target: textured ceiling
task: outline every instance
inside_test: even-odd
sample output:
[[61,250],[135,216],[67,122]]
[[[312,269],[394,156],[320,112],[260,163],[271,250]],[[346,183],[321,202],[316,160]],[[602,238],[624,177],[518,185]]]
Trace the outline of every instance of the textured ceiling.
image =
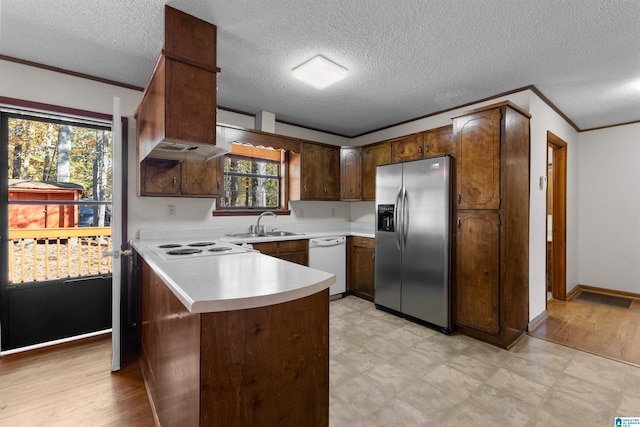
[[[254,114],[262,110],[276,113],[276,119],[348,136],[359,134],[524,87],[534,85],[581,130],[640,120],[640,1],[634,0],[321,0],[95,0],[2,0],[0,7],[0,54],[141,87],[145,86],[163,43],[163,7],[165,3],[218,26],[219,106]],[[349,78],[320,92],[290,78],[291,70],[318,53],[348,68]]]

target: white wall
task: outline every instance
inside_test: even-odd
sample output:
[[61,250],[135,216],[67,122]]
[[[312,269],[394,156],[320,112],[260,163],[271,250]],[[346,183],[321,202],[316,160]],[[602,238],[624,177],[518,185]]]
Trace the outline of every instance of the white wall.
[[580,284],[635,293],[640,293],[640,193],[637,188],[640,181],[640,123],[581,133],[579,137],[579,158],[578,162],[580,187],[578,192],[579,222],[579,271],[578,280]]
[[539,177],[547,174],[547,131],[551,131],[567,143],[567,252],[566,256],[567,272],[567,292],[577,284],[578,278],[578,211],[577,207],[578,171],[577,161],[578,153],[578,133],[559,115],[535,94],[531,92],[529,111],[532,116],[530,124],[531,139],[530,158],[530,204],[529,287],[529,317],[531,321],[546,310],[546,300],[547,296],[546,283],[546,190],[539,190]]

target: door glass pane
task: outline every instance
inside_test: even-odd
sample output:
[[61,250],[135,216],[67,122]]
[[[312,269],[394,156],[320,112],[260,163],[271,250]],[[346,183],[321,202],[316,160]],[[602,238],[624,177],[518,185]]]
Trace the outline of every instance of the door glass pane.
[[86,127],[53,120],[38,120],[33,118],[8,117],[8,152],[9,284],[16,284],[111,273],[111,258],[105,255],[111,250],[111,233],[110,224],[111,208],[111,131],[105,127]]

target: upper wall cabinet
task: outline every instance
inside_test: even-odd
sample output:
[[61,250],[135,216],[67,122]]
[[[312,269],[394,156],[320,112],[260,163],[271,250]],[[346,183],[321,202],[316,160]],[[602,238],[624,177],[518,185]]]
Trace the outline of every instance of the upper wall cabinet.
[[453,125],[450,125],[430,130],[424,133],[424,157],[435,157],[449,155],[456,157],[457,153],[456,148],[456,142],[453,133]]
[[362,200],[375,200],[376,180],[376,166],[391,163],[391,142],[384,142],[363,147],[363,157]]
[[361,200],[362,196],[362,147],[342,147],[340,153],[341,200]]
[[289,196],[291,200],[340,200],[340,148],[336,147],[310,143],[301,143],[300,154],[292,154],[289,162],[290,186]]
[[175,197],[179,196],[196,197],[221,197],[223,193],[223,177],[224,157],[219,157],[206,162],[191,162],[148,158],[141,162],[140,196],[170,196]]
[[456,163],[457,204],[457,209],[496,209],[500,208],[501,129],[502,113],[500,109],[496,108],[473,113],[456,119],[456,133],[458,140],[459,155]]
[[216,77],[219,70],[216,65],[216,26],[165,5],[165,43],[136,112],[138,140],[138,156],[140,161],[147,157],[178,160],[205,161],[225,151],[228,147],[216,146]]
[[416,133],[389,141],[391,142],[391,149],[392,155],[391,162],[393,163],[419,159],[423,157],[423,133]]

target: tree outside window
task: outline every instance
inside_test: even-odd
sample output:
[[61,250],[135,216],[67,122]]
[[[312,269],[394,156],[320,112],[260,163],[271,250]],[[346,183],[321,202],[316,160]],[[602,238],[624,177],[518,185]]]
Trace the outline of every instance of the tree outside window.
[[273,160],[235,155],[226,156],[224,167],[224,184],[225,194],[222,200],[221,207],[229,209],[237,208],[246,209],[280,209],[280,162]]

